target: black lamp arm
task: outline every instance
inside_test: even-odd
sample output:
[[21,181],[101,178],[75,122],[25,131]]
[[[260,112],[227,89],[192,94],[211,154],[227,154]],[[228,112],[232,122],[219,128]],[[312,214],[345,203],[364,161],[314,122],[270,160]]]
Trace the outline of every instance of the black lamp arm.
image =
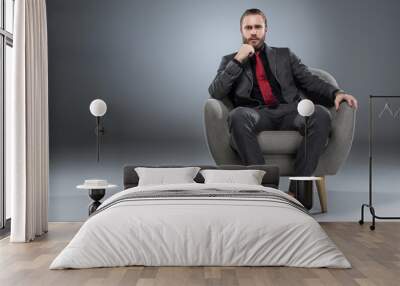
[[103,124],[102,126],[101,118],[102,117],[98,116],[96,118],[96,124],[95,133],[97,136],[102,135],[106,134],[105,133],[105,130]]
[[95,132],[97,140],[97,162],[101,161],[100,160],[100,136],[103,135],[104,135],[105,131],[104,127],[101,123],[101,118],[102,117],[98,116],[96,118],[96,125]]

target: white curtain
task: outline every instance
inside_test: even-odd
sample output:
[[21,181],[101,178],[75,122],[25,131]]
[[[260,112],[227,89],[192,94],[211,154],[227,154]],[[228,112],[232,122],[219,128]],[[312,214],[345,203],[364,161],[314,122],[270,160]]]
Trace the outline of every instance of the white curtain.
[[15,0],[14,41],[14,57],[15,61],[14,80],[14,93],[6,99],[7,105],[11,107],[6,111],[6,165],[9,170],[5,175],[11,189],[11,231],[10,242],[26,242],[30,241],[46,232],[48,228],[48,179],[49,169],[48,164],[49,160],[48,127],[48,69],[46,9],[45,0]]

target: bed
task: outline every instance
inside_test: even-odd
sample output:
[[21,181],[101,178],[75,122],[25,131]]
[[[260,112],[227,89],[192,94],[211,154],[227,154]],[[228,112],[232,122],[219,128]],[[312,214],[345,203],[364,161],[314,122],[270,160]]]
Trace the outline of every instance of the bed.
[[195,178],[195,183],[143,186],[138,186],[139,179],[134,166],[125,166],[124,171],[124,190],[106,199],[94,214],[89,217],[71,241],[52,262],[49,269],[112,267],[136,265],[153,266],[276,266],[309,267],[350,268],[349,262],[316,221],[298,201],[278,189],[279,181],[279,170],[273,166],[200,166],[201,169],[260,169],[265,170],[261,185],[205,183],[200,173]]

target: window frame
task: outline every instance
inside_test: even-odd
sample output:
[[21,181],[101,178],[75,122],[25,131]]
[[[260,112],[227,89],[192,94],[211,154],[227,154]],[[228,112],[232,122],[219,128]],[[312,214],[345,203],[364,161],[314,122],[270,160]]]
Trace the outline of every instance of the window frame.
[[[10,224],[10,220],[6,218],[6,201],[5,178],[5,106],[6,80],[6,46],[13,48],[13,34],[6,30],[6,17],[10,15],[6,15],[6,0],[0,0],[1,10],[0,33],[0,60],[1,64],[0,71],[0,236],[4,235],[4,233],[9,232]],[[13,19],[15,14],[14,11],[15,4],[15,0],[8,0],[13,2],[13,10],[14,15],[12,15]]]

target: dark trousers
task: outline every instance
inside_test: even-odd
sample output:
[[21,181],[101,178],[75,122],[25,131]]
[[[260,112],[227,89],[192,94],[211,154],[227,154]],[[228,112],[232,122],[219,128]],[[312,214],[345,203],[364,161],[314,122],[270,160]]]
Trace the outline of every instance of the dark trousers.
[[[238,107],[232,110],[229,115],[228,120],[232,140],[231,143],[238,153],[244,165],[266,164],[260,147],[258,143],[257,136],[259,132],[269,130],[295,130],[304,136],[305,126],[305,119],[297,113],[297,105],[291,104],[280,104],[276,109],[271,109],[264,107],[258,108],[242,107]],[[309,117],[307,124],[307,157],[305,150],[305,142],[304,137],[297,151],[294,166],[295,172],[294,176],[308,176],[312,175],[317,166],[319,158],[323,151],[327,141],[331,128],[331,119],[330,112],[324,107],[320,105],[315,105],[315,110],[312,116]]]

